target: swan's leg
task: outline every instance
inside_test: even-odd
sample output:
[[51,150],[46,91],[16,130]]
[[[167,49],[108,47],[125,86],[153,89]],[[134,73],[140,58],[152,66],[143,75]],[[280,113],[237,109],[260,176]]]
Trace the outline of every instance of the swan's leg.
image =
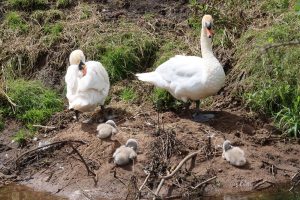
[[79,111],[77,110],[75,110],[75,120],[78,121],[79,121]]
[[193,115],[193,119],[198,122],[206,122],[215,117],[215,115],[210,113],[204,114],[206,113],[201,113],[200,108],[200,100],[197,100],[196,103],[196,111]]

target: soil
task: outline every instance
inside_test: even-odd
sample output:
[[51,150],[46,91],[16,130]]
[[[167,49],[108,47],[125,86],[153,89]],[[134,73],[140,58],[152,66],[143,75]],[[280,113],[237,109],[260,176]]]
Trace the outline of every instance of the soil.
[[[73,113],[68,111],[60,113],[49,121],[47,125],[57,127],[57,129],[50,131],[41,130],[37,141],[30,141],[25,148],[21,149],[11,142],[10,134],[16,131],[17,123],[12,122],[2,134],[1,141],[1,150],[2,176],[40,190],[44,190],[74,199],[133,199],[131,195],[136,195],[137,189],[141,186],[149,171],[152,173],[146,185],[150,189],[155,191],[160,181],[159,175],[165,175],[173,170],[185,156],[203,147],[207,149],[193,159],[186,162],[175,176],[165,182],[159,194],[163,197],[177,196],[192,197],[204,195],[215,195],[227,193],[235,193],[243,191],[252,191],[257,181],[269,181],[275,184],[290,182],[292,176],[299,170],[300,159],[298,150],[300,146],[299,141],[281,138],[277,134],[278,130],[269,123],[242,109],[216,109],[212,107],[208,109],[215,114],[216,118],[206,123],[199,123],[192,120],[193,110],[183,110],[179,113],[171,112],[158,113],[151,105],[145,104],[138,105],[113,99],[105,111],[106,115],[100,110],[94,114],[95,121],[110,117],[117,122],[119,133],[108,140],[101,140],[96,137],[96,127],[98,123],[85,124],[80,121],[91,116],[83,114],[78,123],[72,118]],[[113,152],[129,138],[135,138],[139,144],[137,160],[125,167],[115,167],[112,158]],[[246,166],[239,168],[232,166],[221,158],[221,145],[225,138],[231,140],[233,145],[241,147],[245,152],[247,160]],[[35,152],[33,160],[29,155],[20,156],[21,153],[37,148],[39,142],[44,141],[51,143],[61,141],[77,141],[85,141],[85,144],[72,143],[82,156],[89,167],[97,176],[89,175],[84,164],[69,145],[58,146]],[[196,189],[189,188],[213,176],[217,177],[207,185]],[[151,198],[152,194],[144,186],[141,192],[141,198]],[[14,173],[15,161],[18,156],[22,158],[17,169],[18,173]]]
[[[19,129],[20,123],[12,119],[6,120],[6,129],[1,133],[0,142],[0,184],[6,184],[10,182],[17,182],[34,188],[38,190],[43,190],[72,199],[135,199],[138,195],[138,190],[150,172],[150,177],[140,192],[140,199],[150,199],[160,183],[160,177],[172,172],[184,157],[198,150],[203,149],[197,156],[187,161],[173,177],[165,181],[158,196],[168,199],[196,198],[200,196],[208,196],[267,188],[270,184],[279,185],[283,183],[290,183],[292,176],[300,170],[299,140],[280,137],[280,133],[267,118],[252,112],[242,107],[238,101],[229,97],[228,86],[212,99],[213,105],[202,107],[206,111],[215,114],[215,119],[204,123],[196,122],[192,120],[193,109],[189,110],[169,111],[158,113],[149,102],[142,100],[147,97],[140,97],[139,102],[127,103],[114,96],[104,112],[99,110],[94,113],[82,114],[79,123],[73,119],[74,112],[66,111],[55,114],[46,125],[55,127],[55,129],[41,128],[36,140],[30,140],[21,148],[16,143],[12,143],[12,137]],[[184,1],[131,1],[103,1],[105,6],[104,19],[112,22],[122,16],[129,19],[138,20],[140,15],[149,12],[158,14],[155,29],[161,32],[186,18],[189,10]],[[113,162],[112,155],[116,148],[126,143],[128,138],[135,138],[138,142],[138,156],[134,162],[124,167],[116,167]],[[222,153],[221,145],[225,139],[230,140],[234,146],[238,146],[245,151],[247,162],[246,166],[240,168],[232,166],[220,157]],[[106,119],[112,119],[116,122],[119,133],[110,139],[100,140],[96,135],[96,126]],[[228,67],[233,51],[224,56],[224,49],[219,49],[217,55],[225,57],[221,62]],[[136,84],[138,91],[144,92],[152,88],[143,84]],[[37,149],[40,142],[52,143],[59,142],[54,145]],[[92,116],[95,122],[88,124],[81,123],[84,119]],[[196,187],[200,183],[213,177],[217,177],[211,181]],[[119,85],[114,85],[111,90],[113,94],[119,89]],[[61,74],[56,76],[54,80],[62,80]],[[88,172],[86,165],[92,173]],[[264,181],[269,181],[259,186]]]

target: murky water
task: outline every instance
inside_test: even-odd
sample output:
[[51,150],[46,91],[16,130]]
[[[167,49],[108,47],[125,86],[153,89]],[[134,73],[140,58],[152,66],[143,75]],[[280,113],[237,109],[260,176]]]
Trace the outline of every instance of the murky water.
[[8,185],[0,188],[0,200],[64,200],[67,198],[64,198],[52,195],[49,193],[45,192],[41,192],[35,191],[32,189],[28,187],[20,185],[16,185],[14,184],[12,185]]
[[[300,200],[300,187],[293,193],[286,190],[281,190],[262,192],[255,192],[244,194],[224,195],[217,197],[208,197],[203,199],[208,200]],[[46,192],[41,192],[35,191],[32,189],[28,187],[20,185],[17,185],[13,184],[15,185],[11,185],[5,186],[0,188],[0,200],[66,200],[66,198],[64,198],[52,195]]]

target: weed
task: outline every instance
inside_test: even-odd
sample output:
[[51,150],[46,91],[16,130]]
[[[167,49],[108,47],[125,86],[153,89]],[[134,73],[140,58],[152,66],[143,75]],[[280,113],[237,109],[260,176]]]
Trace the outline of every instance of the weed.
[[90,17],[92,13],[89,6],[86,4],[84,4],[84,6],[82,8],[80,16],[80,19],[86,19],[90,18]]
[[31,14],[31,18],[35,19],[36,20],[41,24],[53,23],[59,20],[62,20],[64,15],[64,13],[62,11],[54,9],[52,9],[45,11],[39,10],[35,11]]
[[133,102],[138,96],[135,92],[133,88],[129,87],[125,87],[122,91],[120,95],[121,99],[124,101],[129,102]]
[[299,114],[300,110],[299,103],[299,80],[300,74],[299,69],[300,51],[298,47],[294,46],[280,46],[264,50],[265,46],[294,40],[300,37],[299,28],[300,30],[300,17],[293,12],[282,14],[279,22],[275,25],[266,28],[260,31],[249,30],[243,35],[238,44],[236,57],[239,58],[237,64],[237,69],[246,72],[247,76],[242,82],[244,86],[245,90],[240,94],[251,108],[257,111],[263,112],[276,118],[275,122],[285,130],[292,131],[294,136],[299,130]]
[[6,23],[10,29],[11,28],[13,30],[18,30],[22,32],[23,32],[23,33],[28,31],[29,25],[26,23],[18,12],[10,12],[6,15],[5,19]]
[[9,5],[15,8],[20,9],[30,10],[44,8],[47,6],[48,0],[7,0],[8,5]]
[[28,135],[27,130],[23,129],[21,129],[12,137],[14,138],[12,138],[15,143],[16,141],[18,145],[22,147],[23,146],[25,145],[26,141]]
[[4,116],[14,117],[22,121],[28,125],[35,123],[43,123],[55,112],[62,110],[63,106],[63,102],[55,92],[45,87],[38,81],[27,81],[20,79],[8,82],[7,86],[9,89],[7,94],[17,105],[16,112],[14,112],[9,106],[4,103],[0,102],[0,110],[2,110]]
[[49,24],[44,26],[44,32],[49,35],[52,35],[54,37],[58,37],[61,33],[63,31],[63,27],[61,23],[57,23],[53,24]]
[[64,8],[69,7],[72,3],[72,1],[70,0],[57,0],[56,3],[56,7],[59,8]]
[[184,104],[180,101],[179,101],[172,96],[169,92],[163,89],[159,88],[154,88],[154,90],[152,94],[152,98],[151,99],[156,109],[160,111],[171,110],[176,110],[182,106]]

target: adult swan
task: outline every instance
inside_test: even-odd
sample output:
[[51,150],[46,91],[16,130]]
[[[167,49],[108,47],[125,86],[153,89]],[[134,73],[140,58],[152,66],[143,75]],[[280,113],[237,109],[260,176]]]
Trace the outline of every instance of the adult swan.
[[[107,72],[100,62],[92,61],[85,62],[85,56],[81,50],[74,50],[70,55],[69,59],[70,63],[66,73],[65,80],[67,87],[67,96],[69,103],[69,109],[75,110],[76,118],[78,121],[79,112],[90,112],[94,111],[99,104],[103,110],[104,103],[109,91],[110,86],[108,74]],[[83,122],[90,122],[87,120]]]
[[213,53],[212,48],[213,24],[213,19],[211,15],[205,15],[202,19],[201,42],[201,47],[202,57],[192,56],[177,55],[159,66],[154,72],[136,74],[139,80],[151,83],[156,86],[167,90],[177,99],[187,102],[188,100],[192,100],[196,101],[197,112],[193,116],[195,121],[206,121],[215,116],[212,114],[208,114],[200,113],[200,100],[215,94],[221,89],[225,81],[225,74],[222,66]]

